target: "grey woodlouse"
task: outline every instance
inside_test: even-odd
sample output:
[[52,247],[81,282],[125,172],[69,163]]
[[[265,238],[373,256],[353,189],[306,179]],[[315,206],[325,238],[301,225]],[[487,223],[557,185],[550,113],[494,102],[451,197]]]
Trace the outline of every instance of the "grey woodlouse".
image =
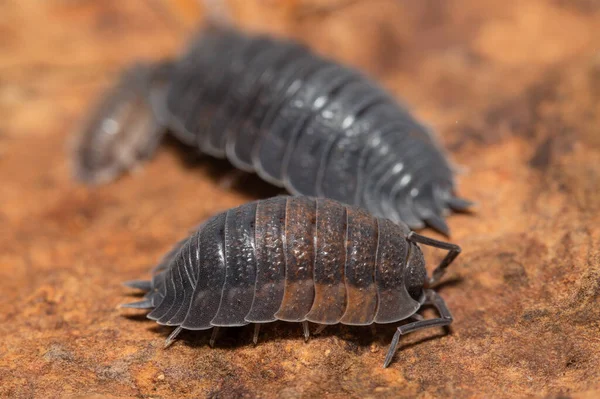
[[91,183],[109,180],[152,154],[167,127],[178,140],[198,149],[201,153],[227,159],[238,168],[256,173],[267,182],[286,188],[291,194],[324,197],[365,208],[373,215],[404,222],[414,229],[429,226],[447,235],[449,231],[443,216],[450,210],[465,211],[472,203],[454,195],[453,173],[439,145],[427,129],[419,123],[382,88],[357,71],[317,55],[298,43],[261,36],[247,36],[228,28],[210,28],[203,31],[180,59],[159,64],[137,65],[125,72],[121,81],[106,97],[80,135],[75,158],[76,173],[81,180]]
[[[384,368],[390,364],[402,334],[430,327],[450,325],[452,317],[443,300],[431,287],[440,280],[447,267],[460,254],[460,247],[416,234],[403,224],[372,216],[365,210],[328,199],[317,199],[309,197],[276,197],[249,203],[213,216],[189,237],[178,244],[155,269],[152,281],[132,281],[125,285],[147,291],[143,300],[121,306],[153,310],[147,316],[160,324],[178,326],[165,342],[167,347],[182,330],[203,330],[213,328],[212,346],[218,327],[230,327],[256,323],[254,338],[256,344],[260,324],[280,320],[303,323],[305,338],[309,336],[308,323],[360,325],[392,323],[412,317],[415,321],[398,327],[384,362]],[[428,279],[423,255],[418,244],[430,245],[450,251]],[[425,320],[416,313],[424,304],[432,304],[440,314],[439,318]]]

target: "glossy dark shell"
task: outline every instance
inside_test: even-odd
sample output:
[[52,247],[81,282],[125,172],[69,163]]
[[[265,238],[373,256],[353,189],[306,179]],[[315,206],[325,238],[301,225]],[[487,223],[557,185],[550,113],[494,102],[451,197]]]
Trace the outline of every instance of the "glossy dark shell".
[[261,36],[247,36],[233,30],[213,28],[203,31],[180,59],[158,64],[137,65],[125,72],[120,82],[105,98],[82,131],[75,153],[76,172],[80,179],[92,183],[108,181],[150,156],[167,129],[180,141],[195,148],[201,153],[227,159],[238,168],[255,173],[268,182],[285,188],[292,194],[329,198],[364,208],[375,216],[403,222],[415,230],[428,225],[448,235],[444,217],[449,210],[465,210],[470,203],[454,196],[453,174],[443,153],[432,135],[387,93],[374,82],[355,70],[317,55],[298,43]]
[[153,309],[147,316],[161,324],[177,326],[191,330],[201,330],[219,326],[239,326],[251,323],[263,323],[281,320],[296,322],[307,321],[323,324],[367,325],[373,323],[391,323],[411,317],[419,308],[423,300],[421,292],[410,294],[406,284],[412,271],[422,271],[421,280],[425,277],[423,257],[418,245],[407,240],[408,226],[372,216],[363,210],[330,200],[305,197],[276,197],[243,205],[215,216],[173,249],[155,271],[146,300]]
[[444,216],[449,209],[463,210],[467,203],[454,197],[453,174],[444,155],[428,130],[420,124],[388,94],[374,82],[355,70],[319,56],[297,43],[260,36],[246,36],[231,30],[213,29],[204,31],[175,66],[166,100],[170,126],[176,136],[185,143],[196,146],[200,152],[229,159],[237,168],[256,173],[265,180],[285,188],[293,194],[325,197],[365,208],[373,215],[407,223],[412,228],[422,228],[427,224],[447,233]]

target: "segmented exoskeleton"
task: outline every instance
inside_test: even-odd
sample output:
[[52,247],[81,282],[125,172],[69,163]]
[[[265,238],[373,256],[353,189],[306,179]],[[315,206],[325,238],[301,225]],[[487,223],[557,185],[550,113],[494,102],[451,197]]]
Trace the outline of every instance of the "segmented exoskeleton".
[[[446,268],[460,252],[460,247],[414,234],[405,224],[374,217],[365,211],[333,200],[304,197],[275,197],[270,199],[249,203],[219,214],[208,220],[188,238],[177,245],[155,270],[151,281],[134,281],[126,284],[147,291],[144,300],[122,306],[153,309],[147,316],[160,324],[178,326],[167,340],[168,346],[181,330],[203,330],[212,328],[240,326],[256,322],[254,339],[256,343],[260,324],[280,320],[303,323],[306,338],[308,338],[308,321],[321,324],[369,325],[373,323],[392,323],[412,317],[417,320],[398,328],[385,360],[384,367],[389,366],[401,334],[425,328],[451,324],[452,317],[443,300],[430,287],[442,277]],[[428,279],[419,243],[449,250],[448,254]],[[423,320],[416,312],[425,304],[436,306],[440,318]]]
[[286,188],[290,193],[330,198],[367,209],[370,213],[396,221],[402,220],[414,229],[430,226],[448,235],[444,215],[450,210],[465,211],[471,203],[455,196],[452,170],[434,137],[385,91],[358,71],[317,55],[298,43],[261,36],[248,36],[226,28],[211,28],[202,32],[180,59],[156,65],[138,65],[126,72],[122,80],[106,98],[81,136],[76,155],[77,175],[86,182],[108,181],[151,154],[166,128],[178,139],[205,154],[227,159],[238,168],[254,172],[267,181]]

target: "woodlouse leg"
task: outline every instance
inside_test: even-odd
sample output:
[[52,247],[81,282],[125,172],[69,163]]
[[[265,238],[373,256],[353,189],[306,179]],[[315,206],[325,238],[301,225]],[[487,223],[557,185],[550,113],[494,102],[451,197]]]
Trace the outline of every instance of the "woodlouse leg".
[[255,323],[254,326],[254,330],[253,341],[254,345],[257,345],[259,333],[260,332],[261,324],[257,323]]
[[307,321],[303,321],[302,323],[304,338],[305,338],[305,342],[308,342],[310,335],[309,324]]
[[328,325],[324,324],[319,324],[317,328],[313,333],[313,335],[317,335],[321,333]]
[[175,340],[178,335],[180,334],[183,329],[181,326],[179,326],[168,336],[166,340],[163,348],[165,349],[171,345]]
[[370,326],[371,334],[374,336],[378,335],[377,334],[377,325],[374,323],[373,322]]
[[416,313],[412,315],[411,318],[417,321],[421,321],[424,320],[424,317],[417,313]]
[[444,249],[449,251],[447,255],[433,271],[432,276],[429,280],[428,285],[430,287],[437,283],[445,273],[445,269],[449,266],[460,253],[462,249],[458,245],[433,239],[431,238],[420,235],[414,232],[410,232],[407,238],[410,241],[437,248]]
[[451,197],[451,198],[447,200],[447,203],[450,208],[454,211],[459,212],[465,212],[469,210],[471,208],[476,205],[474,202],[464,199],[457,197]]
[[212,349],[213,348],[217,337],[219,332],[220,327],[214,327],[212,333],[209,343]]
[[444,300],[433,290],[426,290],[427,303],[432,304],[437,310],[440,316],[440,318],[421,320],[400,326],[394,336],[384,362],[383,368],[387,368],[391,362],[396,351],[399,342],[400,336],[411,332],[421,330],[426,328],[447,326],[452,323],[453,319],[451,314]]
[[431,215],[429,216],[424,218],[426,224],[435,230],[439,232],[448,237],[450,234],[450,230],[447,224],[442,217],[441,217],[437,215]]

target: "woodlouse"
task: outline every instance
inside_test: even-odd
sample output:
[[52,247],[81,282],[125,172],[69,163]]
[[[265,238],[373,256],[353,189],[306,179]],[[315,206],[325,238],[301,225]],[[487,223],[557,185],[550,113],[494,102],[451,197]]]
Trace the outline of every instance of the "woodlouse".
[[[147,316],[160,324],[178,326],[165,342],[168,346],[182,330],[203,330],[215,327],[211,341],[212,345],[218,327],[230,327],[256,323],[254,340],[255,344],[260,324],[281,320],[302,323],[308,339],[308,321],[321,324],[369,325],[373,323],[391,323],[413,317],[416,321],[398,327],[383,366],[388,366],[396,349],[400,335],[429,327],[450,325],[452,317],[443,300],[431,287],[441,278],[447,267],[460,252],[460,247],[421,236],[411,231],[405,224],[374,217],[364,210],[331,200],[306,197],[275,197],[270,199],[252,202],[216,215],[207,221],[194,233],[175,247],[155,269],[152,281],[129,281],[128,286],[148,291],[143,300],[122,306],[133,308],[153,309]],[[449,251],[429,279],[419,243],[445,249]],[[434,305],[440,314],[439,318],[425,320],[415,313],[425,304]]]
[[178,140],[198,149],[201,153],[227,159],[238,168],[257,173],[262,179],[286,188],[291,194],[324,197],[365,208],[374,215],[403,221],[414,229],[423,228],[426,224],[448,235],[448,228],[443,217],[450,210],[465,211],[471,203],[455,196],[453,173],[439,145],[427,129],[418,122],[383,89],[357,71],[317,55],[298,43],[261,36],[247,36],[227,28],[211,28],[202,32],[180,59],[159,64],[137,65],[125,72],[121,81],[106,97],[82,132],[75,156],[76,172],[80,179],[91,183],[109,180],[152,154],[167,127]]

